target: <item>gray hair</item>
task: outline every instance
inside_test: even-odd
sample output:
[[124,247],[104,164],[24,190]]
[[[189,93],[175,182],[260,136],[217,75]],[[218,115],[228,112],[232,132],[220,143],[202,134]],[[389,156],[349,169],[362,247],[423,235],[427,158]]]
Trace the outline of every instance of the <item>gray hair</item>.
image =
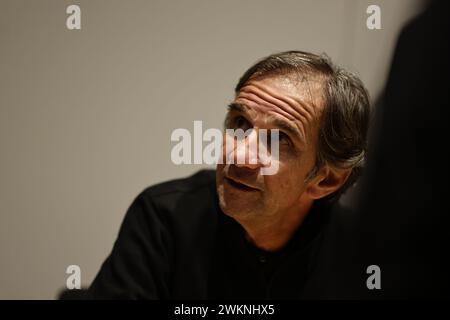
[[325,104],[321,120],[315,166],[307,176],[307,180],[312,179],[324,165],[345,169],[352,168],[351,173],[344,185],[334,193],[325,198],[330,201],[336,201],[348,188],[354,184],[362,172],[367,152],[367,141],[370,113],[369,95],[362,82],[357,76],[334,65],[326,55],[320,55],[299,51],[289,51],[271,55],[261,60],[247,70],[240,79],[235,89],[236,94],[251,79],[273,76],[291,76],[304,78],[319,77],[323,84],[323,95],[325,99]]

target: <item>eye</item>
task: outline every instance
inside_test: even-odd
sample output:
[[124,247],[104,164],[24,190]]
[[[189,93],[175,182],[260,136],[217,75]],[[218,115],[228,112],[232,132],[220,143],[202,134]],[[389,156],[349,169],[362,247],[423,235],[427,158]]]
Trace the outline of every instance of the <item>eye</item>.
[[288,146],[292,144],[291,141],[291,140],[288,135],[282,132],[279,132],[279,141],[280,145],[288,145]]
[[241,116],[237,116],[233,119],[232,124],[233,128],[235,129],[239,128],[245,131],[251,128],[251,124],[249,122],[245,117]]
[[[279,131],[278,132],[278,144],[280,148],[282,147],[289,148],[294,145],[293,144],[292,141],[288,135],[283,132]],[[266,142],[268,147],[271,148],[272,148],[272,139],[271,134],[273,133],[269,133],[269,136]]]

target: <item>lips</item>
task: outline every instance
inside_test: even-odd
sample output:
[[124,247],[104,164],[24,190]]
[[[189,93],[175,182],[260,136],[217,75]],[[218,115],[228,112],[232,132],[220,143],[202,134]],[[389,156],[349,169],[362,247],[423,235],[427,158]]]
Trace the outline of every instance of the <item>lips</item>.
[[241,182],[238,180],[234,178],[225,177],[225,181],[231,186],[236,189],[243,191],[259,191],[261,190],[257,188],[245,183]]

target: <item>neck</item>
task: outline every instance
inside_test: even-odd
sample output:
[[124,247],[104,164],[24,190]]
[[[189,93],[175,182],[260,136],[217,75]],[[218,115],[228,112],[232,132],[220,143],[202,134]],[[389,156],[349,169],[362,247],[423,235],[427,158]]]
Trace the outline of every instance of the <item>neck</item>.
[[266,251],[277,251],[281,249],[286,245],[303,222],[311,207],[312,207],[313,201],[289,209],[284,212],[271,215],[263,219],[259,215],[257,219],[253,218],[242,220],[238,219],[238,223],[245,229],[245,235],[247,240],[257,247]]

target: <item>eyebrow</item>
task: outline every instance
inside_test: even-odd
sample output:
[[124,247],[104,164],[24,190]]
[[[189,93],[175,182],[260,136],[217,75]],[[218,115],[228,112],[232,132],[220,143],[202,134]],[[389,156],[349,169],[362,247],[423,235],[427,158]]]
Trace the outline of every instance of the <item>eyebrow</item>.
[[[302,142],[304,141],[297,129],[295,129],[292,125],[285,121],[278,118],[273,118],[272,122],[274,126],[286,132],[293,137],[299,141]],[[251,109],[247,105],[233,102],[228,105],[228,112],[230,112],[234,111],[239,113],[248,114],[247,110]],[[228,114],[227,117],[228,119]]]
[[233,102],[228,105],[228,111],[234,111],[243,113],[247,113],[247,110],[250,109],[249,107],[243,104],[241,104]]

